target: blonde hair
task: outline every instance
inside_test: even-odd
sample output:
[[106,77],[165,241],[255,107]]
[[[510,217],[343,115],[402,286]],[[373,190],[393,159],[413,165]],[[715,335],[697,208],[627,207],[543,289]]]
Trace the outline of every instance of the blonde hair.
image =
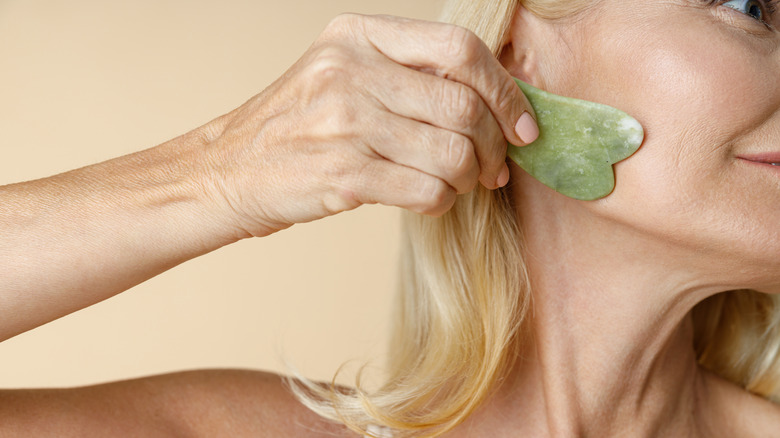
[[[522,248],[523,242],[509,188],[492,191],[479,187],[475,191],[459,197],[452,209],[439,219],[408,213],[404,217],[405,234],[401,271],[402,277],[395,326],[389,353],[388,375],[383,386],[370,392],[362,388],[359,372],[354,390],[339,388],[334,384],[322,386],[303,379],[291,382],[292,389],[303,403],[324,417],[341,422],[354,431],[370,436],[369,425],[391,427],[394,437],[437,437],[461,423],[489,397],[520,351],[524,323],[531,297]],[[715,296],[699,304],[693,311],[696,349],[702,365],[754,392],[776,401],[780,398],[780,310],[778,298],[751,291],[739,291]],[[544,19],[558,19],[570,16],[593,4],[595,0],[450,0],[445,11],[445,21],[471,29],[498,56],[518,4]]]

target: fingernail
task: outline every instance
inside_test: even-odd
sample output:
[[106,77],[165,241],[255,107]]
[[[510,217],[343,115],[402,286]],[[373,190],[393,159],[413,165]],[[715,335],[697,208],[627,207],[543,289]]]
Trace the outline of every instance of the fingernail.
[[507,165],[505,164],[502,171],[501,172],[498,177],[496,182],[498,187],[504,187],[508,182],[510,177],[510,173]]
[[533,142],[539,137],[539,129],[537,123],[530,114],[526,111],[520,117],[515,126],[515,131],[522,141],[523,140],[527,145]]

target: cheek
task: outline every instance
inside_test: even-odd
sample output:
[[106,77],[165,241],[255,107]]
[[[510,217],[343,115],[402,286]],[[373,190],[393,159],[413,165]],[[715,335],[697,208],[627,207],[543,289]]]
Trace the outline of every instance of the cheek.
[[722,184],[720,179],[731,160],[731,143],[735,134],[745,128],[746,123],[737,121],[734,110],[744,103],[744,93],[731,85],[735,82],[749,83],[750,72],[727,72],[721,51],[707,44],[695,43],[694,35],[680,35],[681,30],[659,33],[654,40],[647,35],[637,36],[624,53],[615,53],[616,57],[603,60],[607,70],[604,80],[622,85],[615,93],[616,105],[621,105],[642,123],[646,131],[645,143],[635,156],[615,168],[627,193],[632,196],[639,194],[657,206],[664,206],[665,214],[680,213],[680,206],[686,204],[692,207],[701,202],[710,202],[707,198],[714,188]]
[[[617,188],[611,197],[613,202],[625,197],[627,202],[640,197],[656,208],[662,207],[664,214],[679,213],[681,201],[687,204],[696,203],[699,194],[708,192],[708,176],[717,167],[727,166],[729,152],[727,146],[733,112],[740,94],[730,84],[739,78],[724,76],[722,53],[705,45],[695,43],[697,35],[687,35],[686,27],[660,30],[654,27],[647,31],[635,28],[615,34],[606,33],[591,46],[607,48],[591,55],[586,63],[591,81],[577,83],[572,91],[582,98],[602,102],[624,110],[639,120],[646,130],[645,142],[634,156],[616,166]],[[630,202],[631,208],[636,208],[635,202]]]
[[[599,50],[581,51],[584,55],[572,61],[579,73],[556,83],[561,88],[555,92],[608,104],[624,110],[639,120],[646,129],[645,143],[634,156],[616,165],[617,186],[613,195],[591,205],[597,214],[696,249],[714,249],[717,254],[733,254],[736,246],[744,243],[746,253],[761,248],[760,258],[772,253],[776,264],[780,254],[780,243],[768,248],[766,242],[780,242],[780,186],[767,187],[766,181],[757,189],[755,179],[746,178],[733,154],[757,149],[751,143],[774,113],[775,135],[780,122],[777,110],[780,97],[778,81],[761,82],[761,75],[777,76],[776,67],[766,56],[747,49],[747,44],[721,25],[707,20],[675,19],[642,11],[642,22],[621,22],[626,17],[605,17],[599,21],[610,25],[593,28],[582,44]],[[775,137],[773,148],[777,151],[780,144]],[[767,195],[774,204],[768,206]]]

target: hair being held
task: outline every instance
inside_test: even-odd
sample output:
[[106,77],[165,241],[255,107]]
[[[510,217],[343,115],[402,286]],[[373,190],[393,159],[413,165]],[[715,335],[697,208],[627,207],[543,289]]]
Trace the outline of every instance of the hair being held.
[[[327,387],[302,379],[290,382],[299,399],[311,409],[364,435],[371,424],[393,429],[395,437],[434,437],[451,430],[476,411],[501,383],[511,365],[522,353],[532,301],[521,234],[510,186],[493,191],[481,187],[458,198],[452,209],[439,218],[404,212],[405,237],[401,262],[402,276],[387,367],[387,380],[378,390],[361,389],[359,376],[355,389]],[[752,392],[774,401],[780,401],[780,310],[777,296],[750,291],[736,291],[716,295],[698,304],[693,311],[695,349],[700,365]],[[533,14],[549,20],[565,19],[583,11],[595,2],[578,0],[451,0],[445,9],[444,21],[466,27],[482,39],[495,56],[499,56],[517,8],[520,4]]]

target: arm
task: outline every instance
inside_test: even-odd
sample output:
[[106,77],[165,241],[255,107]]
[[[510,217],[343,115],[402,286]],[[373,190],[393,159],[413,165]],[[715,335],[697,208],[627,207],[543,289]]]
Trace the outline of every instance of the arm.
[[48,389],[0,391],[0,438],[21,436],[66,438],[91,436],[102,437],[254,437],[359,438],[342,426],[323,420],[294,399],[279,376],[260,372],[236,370],[208,370],[176,373],[73,389]]
[[453,205],[456,194],[470,192],[479,181],[490,190],[507,183],[506,139],[524,145],[515,128],[518,118],[531,107],[505,70],[475,35],[455,26],[396,18],[347,15],[335,19],[304,56],[270,87],[229,114],[155,148],[49,178],[0,188],[0,333],[0,341],[107,298],[187,260],[244,237],[264,236],[297,223],[315,220],[368,203],[394,205],[420,213],[441,215]]
[[112,296],[185,261],[243,237],[221,222],[224,217],[205,184],[207,153],[206,146],[218,121],[151,149],[44,179],[0,187],[0,307],[3,317],[0,323],[0,341]]

